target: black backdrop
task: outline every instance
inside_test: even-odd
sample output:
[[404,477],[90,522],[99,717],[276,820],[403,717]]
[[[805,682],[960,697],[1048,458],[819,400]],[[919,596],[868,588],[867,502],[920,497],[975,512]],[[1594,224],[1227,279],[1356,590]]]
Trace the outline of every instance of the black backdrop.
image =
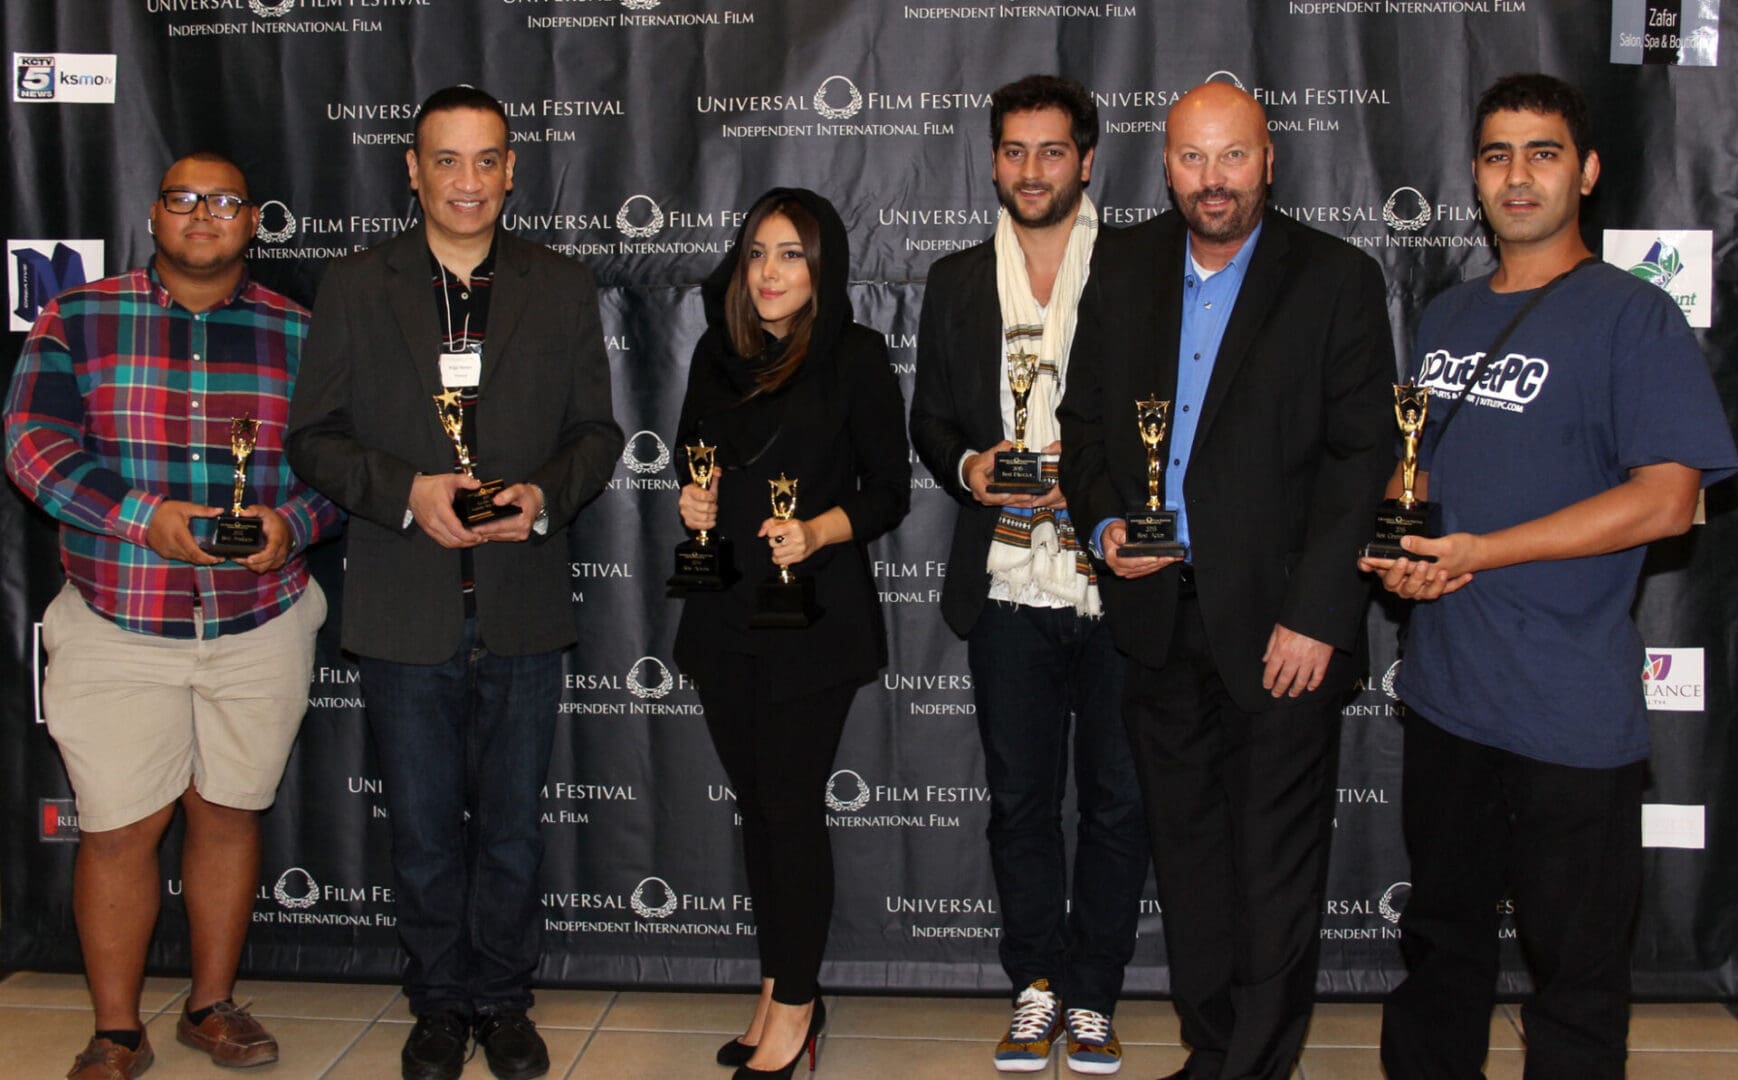
[[[1384,266],[1396,343],[1403,348],[1423,303],[1450,283],[1492,266],[1469,178],[1468,114],[1479,89],[1509,70],[1542,69],[1570,78],[1590,94],[1606,170],[1587,223],[1590,244],[1676,294],[1695,324],[1732,410],[1738,152],[1731,135],[1733,16],[1714,0],[1368,2],[891,3],[764,0],[39,0],[5,6],[3,36],[12,59],[11,176],[3,197],[13,354],[41,296],[79,279],[59,243],[92,279],[145,261],[147,201],[174,155],[213,146],[241,160],[266,207],[253,265],[261,280],[309,303],[329,258],[379,242],[415,219],[402,163],[416,101],[451,81],[480,84],[509,104],[519,161],[506,227],[588,261],[599,277],[620,422],[631,437],[613,483],[574,530],[571,589],[582,642],[571,658],[548,788],[544,980],[558,984],[722,985],[754,981],[752,919],[737,858],[732,797],[705,737],[694,693],[668,659],[677,608],[662,595],[678,524],[671,442],[688,353],[702,326],[697,288],[755,194],[774,184],[810,185],[833,198],[852,233],[857,318],[885,333],[908,395],[925,271],[935,257],[989,236],[995,218],[987,135],[988,92],[1030,70],[1077,76],[1098,95],[1102,127],[1092,192],[1113,226],[1168,210],[1160,163],[1166,107],[1201,80],[1236,80],[1268,104],[1277,155],[1276,205],[1369,251]],[[1005,985],[995,957],[997,913],[982,835],[987,809],[965,653],[936,614],[953,507],[919,466],[910,520],[873,551],[888,607],[893,664],[857,701],[829,792],[841,886],[824,982],[839,989],[990,991]],[[1738,668],[1729,494],[1714,490],[1705,527],[1653,551],[1636,610],[1647,639],[1655,751],[1645,900],[1635,953],[1639,996],[1732,997],[1738,895],[1732,683]],[[335,649],[337,618],[325,629],[303,733],[266,826],[265,866],[246,967],[259,975],[391,979],[397,967],[383,803],[352,667]],[[53,527],[12,488],[0,496],[0,967],[77,967],[69,899],[76,816],[36,698],[42,663],[35,622],[60,583]],[[1320,986],[1326,994],[1367,997],[1391,986],[1399,970],[1394,921],[1405,900],[1391,612],[1373,604],[1374,668],[1348,712]],[[1159,910],[1147,893],[1131,993],[1168,988]],[[186,963],[174,837],[164,857],[166,913],[151,962]],[[312,555],[335,603],[341,579],[341,544]],[[1513,941],[1504,948],[1507,989],[1525,987]]]

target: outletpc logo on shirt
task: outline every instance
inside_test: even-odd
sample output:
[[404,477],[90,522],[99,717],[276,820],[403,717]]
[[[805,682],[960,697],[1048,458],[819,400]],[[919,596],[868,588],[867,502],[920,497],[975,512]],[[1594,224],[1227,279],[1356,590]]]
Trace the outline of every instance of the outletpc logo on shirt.
[[1463,391],[1470,395],[1469,403],[1524,413],[1526,405],[1535,399],[1543,389],[1550,373],[1550,363],[1544,359],[1515,352],[1490,364],[1476,386],[1467,388],[1484,354],[1479,351],[1459,358],[1439,349],[1423,355],[1417,384],[1430,387],[1434,394],[1450,399],[1460,397]]

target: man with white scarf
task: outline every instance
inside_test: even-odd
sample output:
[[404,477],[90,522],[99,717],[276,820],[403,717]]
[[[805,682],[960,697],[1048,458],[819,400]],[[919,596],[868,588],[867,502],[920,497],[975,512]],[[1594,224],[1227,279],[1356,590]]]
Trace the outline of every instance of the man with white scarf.
[[[1105,1076],[1121,1068],[1121,1048],[1110,1022],[1135,942],[1139,898],[1148,862],[1139,789],[1119,708],[1124,662],[1102,621],[1096,573],[1076,534],[1060,484],[1036,495],[991,492],[995,455],[1013,447],[1015,400],[1008,381],[1009,364],[1022,355],[1038,369],[1028,398],[1025,442],[1045,454],[1043,472],[1052,479],[1061,446],[1055,411],[1066,387],[1070,346],[1099,228],[1097,211],[1084,189],[1091,175],[1098,122],[1091,96],[1075,81],[1033,74],[992,95],[993,178],[1002,207],[993,239],[940,260],[930,270],[921,320],[910,435],[923,463],[960,504],[941,604],[948,626],[966,640],[992,802],[987,838],[1004,921],[999,954],[1016,996],[1010,1027],[994,1053],[999,1071],[1036,1072],[1046,1068],[1052,1044],[1066,1031],[1070,1069]],[[1068,777],[1071,723],[1080,825],[1070,896],[1061,813]]]

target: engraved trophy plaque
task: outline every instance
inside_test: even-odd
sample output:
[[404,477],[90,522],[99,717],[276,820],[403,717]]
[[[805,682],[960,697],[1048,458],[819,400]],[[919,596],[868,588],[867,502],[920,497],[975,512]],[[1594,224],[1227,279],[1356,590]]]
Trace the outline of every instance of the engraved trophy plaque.
[[[462,524],[469,527],[520,514],[522,509],[514,504],[497,506],[491,500],[508,485],[502,479],[481,481],[480,488],[458,491],[453,500],[454,511]],[[463,439],[463,419],[458,390],[448,389],[433,398],[439,422],[453,445],[460,470],[464,476],[475,478],[474,470],[476,463]]]
[[1028,417],[1028,401],[1033,384],[1038,375],[1038,357],[1030,353],[1016,352],[1008,354],[1007,376],[1014,403],[1014,429],[1013,448],[995,454],[991,481],[986,487],[991,493],[1041,495],[1055,483],[1054,473],[1047,483],[1041,455],[1027,447],[1025,440]]
[[[748,626],[756,628],[802,628],[811,625],[820,613],[815,604],[815,583],[813,577],[794,574],[787,565],[757,586],[754,610],[750,616]],[[772,517],[779,522],[790,521],[796,514],[798,481],[787,477],[781,472],[778,479],[769,481]]]
[[[699,530],[695,536],[675,548],[675,571],[666,583],[671,593],[677,595],[692,591],[718,591],[727,587],[736,578],[730,542],[721,536],[714,535],[707,530]],[[694,484],[704,490],[709,490],[716,471],[716,447],[707,445],[703,439],[698,439],[696,445],[685,446],[688,472]]]
[[259,422],[250,416],[230,420],[230,439],[234,465],[233,491],[231,509],[216,518],[212,537],[201,545],[202,549],[213,555],[236,558],[252,555],[264,547],[263,522],[258,518],[243,515],[246,480],[246,465],[256,446]]
[[1401,494],[1396,498],[1383,500],[1376,511],[1373,538],[1362,550],[1363,557],[1386,559],[1406,558],[1413,561],[1436,562],[1435,557],[1408,552],[1399,543],[1405,535],[1429,536],[1436,532],[1436,505],[1416,498],[1419,443],[1427,418],[1430,388],[1405,383],[1394,385],[1395,416],[1401,435]]
[[1164,504],[1164,446],[1172,402],[1157,400],[1137,400],[1136,407],[1140,438],[1146,449],[1147,469],[1147,498],[1142,505],[1130,510],[1124,515],[1127,528],[1125,541],[1120,548],[1120,554],[1131,557],[1168,557],[1187,558],[1187,548],[1177,540],[1177,513]]

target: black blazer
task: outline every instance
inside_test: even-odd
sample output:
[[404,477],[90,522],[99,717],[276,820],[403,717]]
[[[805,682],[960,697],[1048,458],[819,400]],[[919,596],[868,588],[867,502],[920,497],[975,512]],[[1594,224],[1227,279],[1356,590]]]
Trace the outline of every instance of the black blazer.
[[[1347,244],[1269,210],[1225,333],[1204,399],[1185,487],[1199,604],[1218,671],[1239,708],[1254,713],[1273,704],[1261,683],[1265,645],[1275,623],[1335,646],[1336,655],[1317,695],[1339,694],[1361,670],[1369,583],[1354,567],[1358,549],[1369,539],[1376,505],[1393,465],[1392,384],[1397,373],[1380,267]],[[1100,241],[1101,257],[1088,284],[1072,353],[1068,392],[1060,411],[1063,443],[1062,481],[1083,534],[1145,499],[1145,450],[1138,437],[1134,402],[1142,397],[1175,398],[1186,224],[1174,211]],[[1179,573],[1174,568],[1130,582],[1107,573],[1100,579],[1103,598],[1119,648],[1151,667],[1167,661]]]
[[[405,519],[412,479],[418,473],[446,473],[454,468],[454,448],[437,419],[439,337],[425,233],[421,225],[375,248],[335,261],[322,281],[291,407],[286,449],[292,466],[304,479],[351,513],[341,639],[345,648],[362,655],[409,663],[440,663],[458,647],[464,616],[459,551],[442,548]],[[479,477],[538,483],[545,495],[550,521],[549,533],[522,543],[487,544],[473,549],[476,609],[483,641],[498,654],[519,655],[558,650],[576,641],[568,588],[567,527],[580,508],[606,486],[624,437],[612,417],[609,373],[592,275],[583,265],[499,231],[477,417]]]
[[[938,484],[959,503],[940,607],[948,626],[962,638],[969,634],[987,597],[990,581],[986,563],[999,509],[982,505],[959,481],[959,462],[964,453],[983,451],[1005,438],[1000,404],[1003,381],[1002,321],[993,239],[938,260],[930,267],[921,316],[910,430],[913,447]],[[1098,273],[1099,253],[1108,235],[1121,231],[1101,226],[1092,259],[1092,274]]]

